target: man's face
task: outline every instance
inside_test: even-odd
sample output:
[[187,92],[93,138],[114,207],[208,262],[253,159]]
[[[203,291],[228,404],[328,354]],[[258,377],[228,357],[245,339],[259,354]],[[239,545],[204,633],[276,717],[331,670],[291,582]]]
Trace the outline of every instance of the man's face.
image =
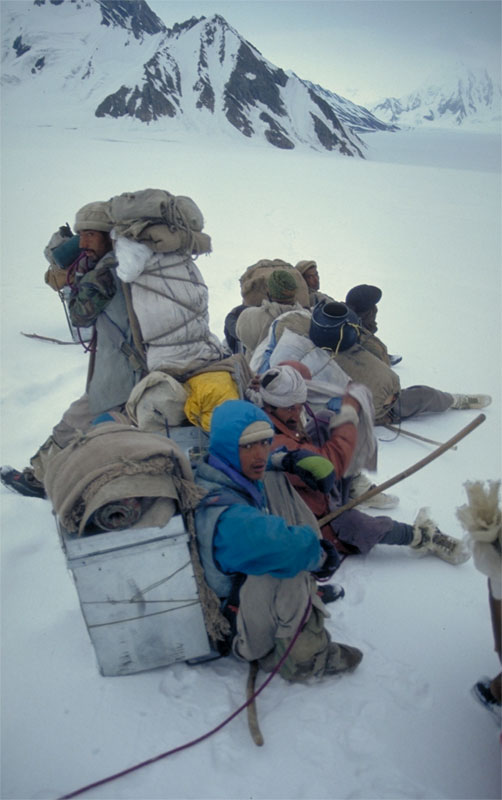
[[316,267],[313,266],[306,270],[303,276],[310,290],[316,291],[319,290],[320,285],[320,281],[318,272]]
[[100,231],[88,230],[82,230],[79,235],[79,245],[81,249],[85,251],[86,255],[92,260],[97,261],[103,257],[108,252],[112,249],[111,240],[109,234]]
[[250,480],[255,481],[262,479],[265,472],[268,459],[272,443],[272,439],[268,438],[255,442],[239,446],[240,469],[243,475]]
[[378,326],[376,320],[377,312],[378,310],[376,304],[366,311],[359,314],[359,316],[364,327],[372,333],[376,333]]
[[301,416],[303,409],[303,404],[295,404],[291,406],[281,408],[272,406],[265,404],[264,409],[266,413],[271,413],[285,425],[290,430],[296,432],[299,430],[300,426]]

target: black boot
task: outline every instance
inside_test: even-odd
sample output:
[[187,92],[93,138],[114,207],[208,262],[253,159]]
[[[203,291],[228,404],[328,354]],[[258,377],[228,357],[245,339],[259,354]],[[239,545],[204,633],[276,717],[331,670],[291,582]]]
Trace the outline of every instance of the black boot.
[[34,497],[44,499],[47,497],[43,484],[36,479],[31,469],[27,468],[21,472],[10,466],[4,466],[0,468],[0,482],[10,490],[27,497]]

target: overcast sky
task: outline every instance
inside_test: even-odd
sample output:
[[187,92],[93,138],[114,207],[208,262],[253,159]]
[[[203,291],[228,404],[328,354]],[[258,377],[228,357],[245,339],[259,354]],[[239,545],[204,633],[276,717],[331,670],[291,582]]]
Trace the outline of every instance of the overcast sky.
[[438,74],[458,62],[487,66],[495,78],[499,76],[501,67],[501,0],[220,0],[180,0],[148,0],[149,5],[169,27],[193,16],[211,16],[218,13],[269,60],[276,65],[361,103],[391,95],[399,96],[417,88],[432,75]]

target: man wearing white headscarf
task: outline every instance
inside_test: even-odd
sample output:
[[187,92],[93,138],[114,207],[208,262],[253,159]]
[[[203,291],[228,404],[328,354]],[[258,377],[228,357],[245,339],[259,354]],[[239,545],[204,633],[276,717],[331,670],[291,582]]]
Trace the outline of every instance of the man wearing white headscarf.
[[[344,478],[356,445],[359,402],[346,393],[337,412],[332,410],[328,425],[328,439],[322,446],[316,446],[306,431],[302,420],[307,396],[307,386],[300,372],[292,365],[281,365],[264,372],[248,393],[248,398],[262,407],[274,426],[272,462],[285,469],[291,483],[318,520],[345,504],[349,500],[350,478]],[[441,533],[424,509],[420,510],[414,525],[397,522],[386,516],[371,517],[354,508],[342,513],[321,529],[323,536],[334,544],[342,554],[366,553],[379,543],[410,546],[421,554],[431,553],[453,564],[463,563],[471,556],[461,541]],[[334,466],[336,477],[335,484],[327,493],[307,484],[298,473],[291,472],[287,466],[289,453],[302,449],[326,457]]]

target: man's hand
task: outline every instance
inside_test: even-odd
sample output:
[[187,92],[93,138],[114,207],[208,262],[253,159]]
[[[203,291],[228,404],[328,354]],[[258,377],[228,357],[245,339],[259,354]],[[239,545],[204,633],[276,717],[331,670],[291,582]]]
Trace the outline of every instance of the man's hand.
[[316,570],[312,572],[312,574],[318,582],[326,582],[331,578],[341,562],[340,557],[334,545],[325,539],[321,539],[320,543],[325,555],[322,565]]
[[334,467],[329,460],[307,449],[300,449],[290,452],[283,450],[277,451],[271,455],[270,460],[273,467],[291,473],[300,477],[309,488],[326,493],[330,491],[333,485],[335,477]]

